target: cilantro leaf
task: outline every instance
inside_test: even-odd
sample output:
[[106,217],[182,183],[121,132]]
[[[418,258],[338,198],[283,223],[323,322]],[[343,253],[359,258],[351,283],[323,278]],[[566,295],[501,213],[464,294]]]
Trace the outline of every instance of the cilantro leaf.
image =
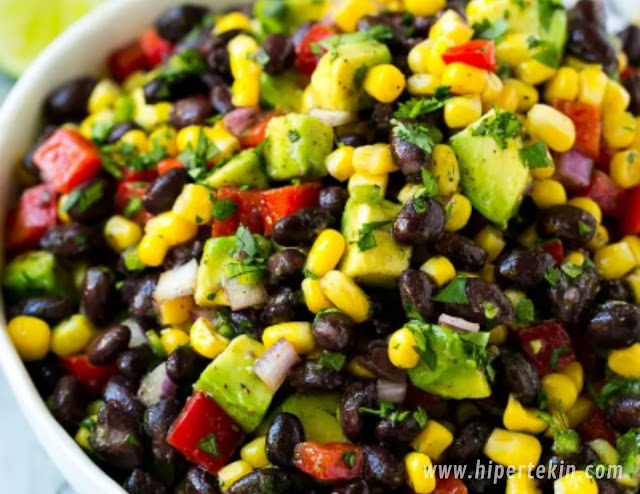
[[190,176],[196,181],[202,179],[209,171],[208,163],[220,152],[215,143],[208,137],[202,129],[200,129],[196,143],[189,143],[186,149],[178,156],[178,160],[184,163]]
[[450,86],[441,86],[436,89],[433,97],[429,98],[413,98],[404,103],[400,103],[398,110],[393,114],[397,118],[404,118],[415,119],[443,108],[446,101],[451,99]]
[[491,136],[501,149],[506,149],[508,144],[506,139],[514,139],[520,136],[522,128],[522,124],[515,115],[509,112],[500,110],[496,107],[494,110],[495,114],[483,122],[471,131],[473,136]]
[[361,88],[368,70],[367,66],[364,65],[357,68],[355,72],[354,77],[354,85],[359,91]]
[[504,36],[507,32],[509,28],[508,22],[503,19],[498,19],[492,23],[486,18],[480,23],[474,23],[472,27],[474,31],[474,38],[479,39],[494,40],[497,42],[501,41]]
[[216,220],[223,221],[227,219],[233,215],[237,212],[237,204],[229,198],[223,198],[214,202],[213,206],[212,215]]
[[561,272],[558,268],[552,267],[550,267],[544,275],[544,279],[552,286],[556,286],[557,284],[561,279],[562,275],[561,276]]
[[515,313],[517,322],[526,324],[534,321],[534,306],[532,301],[528,298],[524,298],[519,300],[517,304]]
[[207,436],[197,445],[197,449],[206,453],[216,458],[220,457],[219,456],[219,449],[217,436],[215,432],[213,432]]
[[457,277],[446,286],[442,291],[432,298],[433,301],[444,303],[457,304],[464,304],[469,302],[468,298],[466,294],[466,287],[467,277],[463,275]]
[[422,430],[426,427],[428,420],[428,416],[427,414],[422,407],[419,406],[413,413],[412,415]]
[[553,371],[557,368],[560,356],[565,355],[571,352],[571,348],[567,346],[559,346],[553,348],[551,355],[549,359],[549,366]]
[[640,394],[640,379],[619,378],[608,381],[602,388],[599,394],[593,393],[594,397],[600,408],[606,409],[613,402],[619,398],[626,395]]
[[422,167],[421,171],[421,175],[423,186],[418,189],[413,198],[413,208],[419,213],[425,213],[427,210],[427,203],[428,199],[436,198],[439,194],[439,187],[438,182],[428,170]]
[[339,372],[343,369],[346,363],[346,356],[340,353],[335,353],[324,351],[321,356],[318,363],[322,368],[334,370]]
[[127,218],[131,218],[137,213],[143,209],[143,200],[139,197],[132,197],[128,202],[123,211],[124,216]]
[[356,458],[356,452],[354,451],[345,451],[342,455],[340,459],[340,462],[345,463],[343,464],[349,468],[352,468],[355,462]]
[[526,167],[530,169],[545,168],[551,165],[551,161],[547,151],[547,148],[544,142],[540,141],[525,147],[518,151],[520,160]]
[[630,430],[623,435],[619,436],[616,442],[616,447],[619,457],[618,463],[623,467],[623,472],[633,477],[637,470],[640,458],[640,430],[636,428]]
[[358,231],[358,238],[355,243],[356,243],[360,251],[364,251],[368,250],[377,246],[377,244],[374,233],[377,230],[386,226],[390,225],[393,221],[389,220],[385,221],[372,222],[363,224],[362,228]]
[[560,268],[562,272],[571,278],[576,278],[581,275],[583,271],[582,267],[574,264],[570,261],[567,261],[562,264]]
[[394,127],[393,132],[396,137],[400,139],[416,146],[426,154],[429,155],[432,153],[434,146],[442,141],[442,133],[435,127],[429,124],[415,123],[392,119],[391,123]]
[[556,10],[565,10],[562,4],[553,0],[538,0],[538,12],[540,24],[546,32],[550,29],[551,22]]
[[235,234],[235,249],[234,253],[236,257],[241,253],[249,257],[253,257],[257,255],[257,249],[256,242],[253,236],[248,228],[243,225],[240,225],[237,230]]
[[77,205],[77,209],[81,213],[85,212],[88,208],[102,197],[104,192],[103,189],[103,182],[95,182],[95,183],[84,189],[79,188],[75,189],[70,193],[61,209],[62,213],[67,213],[71,208]]
[[579,221],[579,231],[580,235],[590,234],[593,230],[593,228],[589,225],[583,222],[584,221]]

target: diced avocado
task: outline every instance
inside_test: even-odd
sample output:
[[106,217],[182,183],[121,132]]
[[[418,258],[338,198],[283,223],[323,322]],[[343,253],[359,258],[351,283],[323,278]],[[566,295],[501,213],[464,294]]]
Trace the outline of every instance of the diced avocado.
[[296,70],[291,70],[281,75],[274,76],[263,72],[260,79],[261,83],[261,88],[260,92],[262,105],[266,107],[281,109],[288,113],[295,112],[300,110],[305,84],[306,86],[305,76]]
[[229,415],[240,424],[247,433],[254,431],[261,423],[271,403],[274,393],[255,373],[253,368],[257,359],[261,357],[265,351],[264,345],[246,335],[242,335],[233,339],[229,345],[203,372],[195,385],[195,390],[202,390],[209,394]]
[[336,416],[340,401],[340,395],[331,393],[321,393],[312,395],[302,394],[294,394],[289,397],[269,415],[257,431],[257,435],[266,435],[272,420],[278,413],[285,412],[295,415],[299,418],[304,428],[306,440],[322,443],[335,442],[349,442],[344,434],[340,422]]
[[20,255],[10,262],[5,269],[3,283],[7,298],[11,300],[17,300],[36,296],[49,295],[68,296],[73,293],[73,285],[70,272],[60,267],[54,255],[46,251],[31,251]]
[[329,0],[258,0],[254,6],[254,15],[260,22],[265,33],[279,33],[290,34],[303,24],[310,21],[319,21],[326,15],[329,5]]
[[286,180],[301,177],[323,177],[327,174],[325,159],[332,152],[334,141],[334,134],[333,129],[316,118],[306,115],[292,113],[285,116],[273,118],[267,126],[267,142],[264,149],[267,173],[270,178],[276,180]]
[[501,227],[505,227],[510,218],[516,214],[530,179],[529,169],[520,160],[519,151],[522,147],[521,139],[505,138],[506,148],[502,149],[491,135],[473,135],[473,130],[497,114],[492,110],[475,123],[452,137],[450,143],[458,159],[461,177],[460,183],[464,195],[469,198],[474,208],[490,221]]
[[313,106],[325,110],[353,112],[372,106],[373,101],[361,87],[363,78],[368,68],[378,65],[391,62],[391,54],[385,45],[376,41],[355,42],[341,45],[323,55],[312,77]]
[[266,188],[268,185],[268,179],[265,172],[261,158],[252,148],[241,152],[222,165],[218,167],[205,179],[204,184],[213,188],[219,188],[225,186],[246,186],[260,188]]
[[[342,231],[348,245],[340,267],[341,271],[363,284],[382,286],[393,285],[401,273],[409,267],[412,250],[410,246],[400,246],[393,238],[391,234],[391,224],[400,211],[401,206],[381,198],[380,190],[374,186],[359,186],[354,189],[346,205],[342,222]],[[375,240],[375,245],[362,251],[363,242],[357,243],[363,234],[368,235]],[[370,233],[366,233],[369,228]]]
[[[223,305],[229,305],[223,286],[223,282],[228,275],[227,265],[233,261],[233,255],[236,245],[236,236],[227,236],[209,239],[205,244],[202,259],[199,266],[196,281],[196,287],[194,297],[197,305],[208,307]],[[258,256],[264,259],[268,258],[271,252],[271,243],[266,239],[258,235],[253,235],[258,252]]]
[[407,326],[416,334],[421,336],[416,338],[418,342],[424,342],[423,354],[431,355],[431,362],[427,363],[423,358],[417,366],[409,371],[409,377],[415,386],[428,392],[445,398],[458,399],[476,399],[488,397],[491,393],[491,388],[485,375],[486,357],[486,347],[488,342],[489,332],[468,333],[460,332],[443,326],[413,322]]
[[507,22],[509,28],[507,32],[525,34],[547,43],[561,56],[567,39],[567,14],[560,2],[553,0],[524,0],[517,2],[513,0],[472,0],[468,5],[466,11],[469,25],[482,23],[485,19],[493,23],[499,19]]

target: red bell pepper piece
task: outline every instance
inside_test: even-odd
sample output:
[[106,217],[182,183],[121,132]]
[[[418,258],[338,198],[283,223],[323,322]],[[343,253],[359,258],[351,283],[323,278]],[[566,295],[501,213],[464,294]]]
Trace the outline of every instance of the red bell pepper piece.
[[321,184],[318,182],[309,182],[304,184],[287,186],[263,191],[260,206],[260,211],[263,219],[265,235],[270,235],[274,224],[283,217],[288,216],[303,208],[319,206],[319,196]]
[[580,190],[577,195],[589,197],[597,203],[601,209],[604,215],[615,218],[628,215],[630,211],[627,211],[624,207],[624,197],[623,190],[612,181],[610,177],[601,171],[595,170],[592,175],[590,184],[585,188]]
[[75,187],[97,175],[102,168],[98,147],[75,131],[68,129],[60,128],[44,141],[36,151],[33,158],[34,162],[41,171],[42,178],[45,182],[53,184],[60,193],[70,193]]
[[498,68],[496,57],[496,52],[494,40],[474,40],[462,44],[462,45],[450,47],[443,53],[442,58],[446,65],[456,62],[460,62],[472,66],[493,71]]
[[557,239],[551,240],[540,245],[540,248],[544,250],[550,254],[554,259],[557,265],[561,265],[564,261],[564,253],[563,246],[561,241]]
[[603,412],[598,409],[592,416],[579,425],[576,429],[584,443],[597,439],[603,439],[609,442],[612,446],[616,447],[616,436],[609,424]]
[[316,24],[310,28],[296,48],[296,65],[302,72],[308,76],[312,75],[316,68],[320,59],[326,50],[320,48],[321,54],[317,51],[319,47],[318,43],[323,40],[336,34],[333,30],[320,24]]
[[138,41],[123,47],[112,54],[108,60],[108,64],[110,72],[118,82],[122,82],[132,74],[138,71],[148,70],[147,59]]
[[[115,204],[116,212],[119,214],[123,214],[129,205],[132,199],[136,201],[142,200],[149,186],[150,183],[138,181],[123,181],[118,184],[118,187],[116,193]],[[130,218],[140,225],[144,225],[152,216],[143,207]]]
[[161,175],[174,168],[185,168],[185,164],[178,160],[173,158],[168,158],[159,162],[157,166],[157,171],[159,175]]
[[188,401],[180,414],[171,427],[166,439],[167,443],[182,453],[188,460],[201,466],[212,473],[216,473],[227,463],[243,440],[244,433],[241,427],[212,399],[201,391],[197,391]]
[[625,212],[621,222],[621,227],[623,235],[635,235],[640,234],[640,186],[636,186],[626,192],[625,207]]
[[285,114],[280,110],[276,110],[269,113],[259,122],[247,131],[245,135],[241,136],[239,140],[240,144],[243,149],[254,148],[261,144],[266,139],[266,131],[268,123],[276,116]]
[[109,379],[111,377],[117,373],[117,368],[115,363],[104,366],[95,366],[89,362],[87,355],[79,355],[77,356],[61,358],[63,367],[67,373],[76,376],[84,386],[88,393],[92,396],[99,396],[102,392],[104,386]]
[[212,236],[215,237],[233,235],[241,223],[253,233],[260,234],[263,230],[262,219],[260,215],[260,202],[262,191],[257,189],[241,190],[234,187],[225,187],[218,190],[216,197],[217,200],[229,199],[236,204],[237,208],[236,213],[223,220],[218,219],[214,219],[212,226]]
[[23,190],[16,209],[12,214],[9,220],[7,230],[7,249],[12,250],[17,250],[37,247],[41,238],[48,229],[57,223],[57,204],[55,188],[48,184],[42,184]]
[[346,481],[361,477],[362,473],[364,456],[361,448],[352,444],[344,443],[329,443],[321,444],[314,442],[304,442],[296,445],[294,452],[294,466],[316,479],[322,481]]
[[433,494],[467,494],[468,492],[467,488],[461,480],[452,476],[447,478],[437,480],[436,488],[433,492]]
[[601,119],[601,111],[600,106],[586,103],[567,100],[556,99],[552,101],[552,106],[569,117],[573,122],[575,126],[576,134],[575,148],[581,151],[595,160],[599,159],[602,128]]
[[563,324],[557,321],[550,321],[532,325],[522,329],[517,332],[522,347],[525,354],[530,362],[536,369],[540,375],[544,375],[561,368],[576,360],[570,337],[565,329]]
[[140,47],[145,57],[148,67],[152,68],[160,64],[165,61],[173,50],[173,45],[159,35],[155,29],[149,29],[142,32],[138,39]]
[[157,169],[151,168],[144,170],[139,171],[133,170],[130,168],[126,167],[122,169],[122,180],[127,181],[136,181],[151,182],[157,178],[159,174]]

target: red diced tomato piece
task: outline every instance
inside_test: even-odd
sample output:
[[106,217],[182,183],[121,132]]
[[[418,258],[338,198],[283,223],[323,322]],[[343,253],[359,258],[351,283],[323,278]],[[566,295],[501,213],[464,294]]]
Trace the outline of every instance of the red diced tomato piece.
[[595,170],[592,175],[590,185],[578,192],[578,196],[585,196],[590,198],[599,205],[604,215],[611,217],[616,218],[629,214],[629,211],[624,210],[624,197],[623,190],[612,181],[610,177],[601,171]]
[[185,164],[178,160],[173,158],[168,158],[159,162],[157,166],[157,172],[161,175],[174,168],[185,168]]
[[[138,181],[123,181],[118,184],[115,201],[116,212],[119,214],[123,214],[132,200],[138,201],[142,200],[149,186],[150,183]],[[143,225],[152,217],[143,207],[131,217],[132,220],[141,225]]]
[[266,115],[261,121],[248,130],[246,134],[240,137],[240,144],[243,149],[254,148],[261,144],[265,139],[267,126],[271,119],[276,116],[285,114],[280,110],[276,110]]
[[517,333],[523,350],[531,364],[535,367],[539,374],[543,375],[564,367],[570,363],[576,360],[570,337],[565,329],[563,324],[557,321],[550,321],[532,325],[521,329]]
[[115,363],[104,366],[95,366],[89,362],[87,355],[80,355],[76,356],[62,358],[62,364],[67,373],[76,376],[84,386],[88,393],[92,396],[99,396],[109,378],[116,374],[117,368]]
[[201,466],[212,473],[216,473],[229,461],[244,438],[244,433],[241,427],[212,399],[201,391],[197,391],[188,401],[180,414],[171,427],[166,439],[168,443],[182,453],[188,460]]
[[241,223],[253,233],[258,234],[262,233],[263,229],[262,219],[260,215],[260,203],[262,191],[257,189],[241,190],[234,187],[225,187],[218,190],[216,200],[228,199],[235,203],[237,207],[236,213],[223,220],[218,219],[214,219],[212,229],[212,237],[233,235]]
[[494,40],[473,40],[460,45],[451,47],[446,50],[442,56],[443,61],[448,64],[459,62],[472,66],[483,69],[494,71],[498,68],[496,57],[496,52]]
[[600,146],[602,129],[601,118],[601,111],[600,106],[581,102],[566,100],[556,99],[552,101],[552,106],[569,117],[573,121],[576,131],[576,135],[575,148],[590,156],[593,160],[598,160],[600,153]]
[[640,186],[636,186],[635,188],[631,189],[626,192],[625,207],[625,213],[622,219],[621,226],[623,235],[635,235],[640,234]]
[[315,70],[321,57],[325,50],[321,49],[322,53],[318,54],[317,50],[319,42],[336,34],[333,30],[320,24],[316,24],[310,28],[299,44],[296,48],[297,59],[296,60],[296,66],[306,75],[311,76]]
[[16,209],[11,216],[8,222],[7,233],[7,248],[11,250],[17,250],[37,247],[41,238],[48,229],[57,223],[57,201],[55,188],[48,184],[42,184],[27,189],[23,191]]
[[609,424],[603,412],[598,409],[593,415],[577,427],[577,431],[580,435],[583,442],[586,443],[598,439],[603,439],[609,442],[612,446],[616,447],[616,436]]
[[460,480],[456,478],[451,476],[451,477],[437,480],[436,488],[433,492],[433,494],[467,494],[468,492],[467,488],[464,483]]
[[361,448],[352,444],[344,443],[331,443],[321,444],[314,442],[304,442],[296,445],[294,452],[294,466],[316,479],[322,481],[346,481],[361,477],[363,468],[363,452]]
[[90,141],[86,139],[78,133],[70,129],[60,128],[42,143],[34,154],[33,160],[40,170],[43,180],[54,185],[60,193],[69,193],[77,186],[95,176],[101,171],[102,167],[98,148]]
[[147,63],[150,68],[152,68],[160,64],[167,59],[169,55],[173,50],[173,45],[161,37],[155,29],[148,29],[139,36],[139,44],[141,49],[144,54]]
[[134,42],[118,50],[109,57],[108,62],[109,69],[111,73],[118,82],[122,82],[133,73],[148,69],[147,59],[139,42]]
[[138,181],[151,182],[157,178],[159,174],[157,169],[152,168],[145,170],[137,171],[127,167],[122,169],[122,180],[129,181]]
[[288,186],[267,190],[263,192],[260,204],[260,211],[263,219],[265,235],[270,235],[273,225],[282,218],[290,215],[301,209],[309,207],[316,207],[319,203],[319,196],[321,184],[318,182],[310,182],[305,184]]
[[564,251],[563,246],[561,241],[557,239],[543,243],[539,247],[544,250],[548,253],[555,259],[556,265],[561,265],[564,261]]

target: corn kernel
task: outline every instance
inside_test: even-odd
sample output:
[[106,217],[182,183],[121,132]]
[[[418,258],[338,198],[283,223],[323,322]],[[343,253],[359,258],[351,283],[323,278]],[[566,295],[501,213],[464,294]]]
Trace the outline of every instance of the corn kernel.
[[399,168],[394,161],[392,157],[390,144],[374,144],[356,148],[353,155],[353,167],[357,173],[368,175],[382,175],[399,170]]
[[602,135],[609,148],[625,148],[631,145],[634,141],[636,130],[636,122],[634,116],[628,112],[615,112],[607,111],[603,116]]
[[565,410],[572,407],[575,403],[578,395],[578,391],[574,382],[571,378],[566,375],[559,373],[551,373],[542,377],[541,382],[542,388],[546,393],[548,400],[548,406],[551,411]]
[[479,95],[471,95],[469,96],[460,96],[451,98],[445,103],[444,110],[445,123],[450,128],[460,128],[468,126],[477,120],[482,116],[482,102]]
[[558,371],[571,378],[577,388],[578,392],[582,391],[584,383],[584,373],[582,365],[577,361],[573,361]]
[[57,204],[57,214],[59,221],[63,224],[71,224],[72,220],[66,209],[66,205],[69,195],[64,194],[59,197]]
[[7,332],[12,343],[21,359],[26,362],[44,359],[49,350],[51,341],[51,330],[48,324],[43,320],[35,317],[27,316],[16,316],[10,320],[7,326]]
[[441,76],[445,72],[446,65],[442,57],[447,50],[455,45],[453,41],[444,37],[435,41],[429,52],[427,60],[427,66],[429,73]]
[[637,269],[628,275],[625,279],[634,297],[635,303],[640,303],[640,270]]
[[521,113],[529,111],[532,107],[538,103],[539,99],[538,91],[534,86],[525,83],[517,79],[510,78],[504,81],[504,86],[515,90],[517,96],[518,104],[516,110]]
[[582,266],[586,260],[586,257],[582,252],[578,251],[572,251],[565,256],[565,261],[570,262],[575,265],[578,266]]
[[194,302],[192,296],[181,297],[167,301],[161,304],[159,308],[159,317],[163,325],[178,325],[187,322],[190,318],[192,310],[194,306]]
[[432,74],[417,74],[410,77],[407,81],[407,91],[414,96],[430,96],[434,95],[437,89],[442,85],[440,77]]
[[190,329],[190,339],[192,347],[197,353],[206,358],[213,359],[219,355],[229,345],[229,340],[225,337],[217,332],[211,322],[201,317],[193,323]]
[[149,140],[152,148],[164,148],[168,156],[177,156],[176,132],[171,126],[162,126],[152,131],[149,136]]
[[333,307],[333,305],[323,292],[318,279],[307,278],[303,281],[301,286],[306,305],[310,312],[316,314],[322,310]]
[[580,83],[580,91],[577,99],[581,102],[597,105],[601,105],[607,88],[608,76],[599,69],[587,68],[580,71],[579,75]]
[[418,44],[410,51],[407,59],[409,67],[414,74],[427,75],[429,72],[428,61],[434,42],[431,40],[427,40]]
[[450,445],[453,441],[453,435],[449,430],[439,423],[434,420],[429,420],[426,427],[411,443],[412,448],[418,452],[426,455],[435,460],[438,460],[442,454]]
[[215,24],[214,33],[215,35],[230,31],[237,30],[251,32],[251,21],[247,16],[239,12],[232,12],[228,14],[220,17],[219,16]]
[[316,276],[320,278],[337,266],[346,248],[346,242],[342,234],[335,230],[331,229],[326,229],[318,236],[309,252],[306,263],[305,268]]
[[241,107],[258,106],[260,101],[260,79],[254,75],[250,75],[248,76],[244,76],[235,79],[232,85],[232,102],[234,106]]
[[566,410],[567,422],[567,426],[572,429],[576,427],[589,418],[595,410],[595,405],[590,399],[584,396],[579,396],[574,406]]
[[447,65],[442,74],[442,84],[446,86],[451,86],[451,91],[456,94],[480,94],[486,89],[488,82],[488,76],[485,70],[476,68],[460,62],[457,62]]
[[398,194],[397,198],[400,203],[404,205],[416,195],[422,188],[422,186],[418,184],[414,184],[408,183],[402,188]]
[[544,432],[548,426],[545,421],[538,417],[539,411],[535,409],[530,409],[524,408],[514,395],[510,395],[503,416],[503,422],[506,430],[522,432],[533,434],[538,434]]
[[[506,325],[498,325],[491,330],[489,334],[489,345],[503,345],[507,340],[509,334],[508,329]],[[485,265],[491,267],[490,271],[493,276],[494,272],[494,265]],[[485,281],[494,282],[495,280],[495,276],[494,279],[485,279]]]
[[405,7],[407,11],[416,16],[433,16],[441,10],[446,7],[446,0],[405,0]]
[[640,343],[636,343],[628,347],[620,349],[616,349],[611,352],[608,357],[608,364],[612,371],[623,377],[632,378],[640,378]]
[[393,103],[403,92],[406,85],[406,80],[404,75],[396,66],[389,64],[382,64],[373,67],[368,70],[362,85],[363,89],[373,98],[382,103]]
[[80,124],[78,130],[82,136],[90,140],[94,137],[94,129],[99,128],[100,125],[104,123],[111,123],[115,118],[115,111],[107,109],[98,113],[92,114],[85,118]]
[[161,331],[161,337],[160,335],[161,342],[166,354],[169,355],[177,348],[181,346],[187,345],[190,341],[189,335],[185,332],[180,329],[166,329]]
[[88,452],[93,452],[89,442],[89,438],[92,433],[89,428],[84,426],[80,426],[77,431],[74,437],[75,442],[83,449]]
[[353,193],[354,188],[366,185],[371,185],[379,188],[381,196],[385,195],[389,180],[389,174],[373,175],[367,174],[359,172],[355,172],[349,179],[347,187],[350,195]]
[[622,84],[612,79],[608,79],[604,96],[601,107],[606,108],[607,112],[616,113],[625,112],[629,106],[630,100],[630,94]]
[[192,184],[186,184],[181,193],[176,200],[172,209],[173,213],[188,221],[198,225],[207,224],[211,219],[213,203],[212,200],[213,197],[211,191],[206,187],[202,185]]
[[431,460],[427,455],[420,453],[410,453],[405,456],[404,462],[407,475],[407,482],[410,488],[417,494],[428,494],[434,491],[436,487],[436,479],[432,472],[433,466]]
[[531,172],[532,177],[536,180],[543,180],[551,178],[555,172],[555,164],[552,163],[548,166],[532,169]]
[[[497,97],[493,102],[497,107],[505,111],[513,113],[519,108],[519,96],[517,90],[511,85],[507,85],[505,81],[502,89],[500,93]],[[488,103],[483,108],[484,111],[489,111],[492,105]]]
[[457,158],[453,150],[450,146],[443,144],[439,144],[435,146],[432,156],[432,163],[430,167],[430,172],[438,182],[438,192],[440,196],[448,197],[455,193],[458,189],[460,177],[460,172]]
[[509,300],[513,306],[515,308],[522,299],[526,298],[526,294],[524,292],[517,290],[512,289],[508,289],[504,291],[505,295]]
[[431,27],[429,33],[429,39],[433,41],[446,37],[458,45],[465,43],[473,37],[474,31],[460,15],[455,11],[450,9],[445,11]]
[[325,275],[320,281],[321,286],[323,291],[327,297],[333,304],[352,318],[355,322],[359,323],[365,321],[369,316],[371,306],[368,297],[356,283],[348,276],[336,270],[332,270]]
[[550,102],[555,99],[574,100],[577,98],[579,91],[579,75],[577,71],[570,67],[560,67],[545,87],[544,97],[545,101]]
[[420,358],[415,349],[417,344],[413,334],[408,328],[402,328],[394,333],[389,340],[388,347],[388,356],[393,365],[402,369],[410,369],[418,365]]
[[79,353],[88,345],[95,334],[95,330],[93,325],[87,317],[83,315],[73,315],[53,328],[51,335],[51,349],[57,356],[66,357]]
[[257,62],[253,59],[253,55],[258,51],[258,44],[254,38],[245,34],[240,34],[232,39],[228,44],[229,61],[232,75],[236,79],[252,76],[256,78],[260,75],[261,69]]
[[132,146],[136,151],[140,153],[144,153],[149,151],[149,143],[147,135],[143,130],[138,129],[134,129],[127,132],[120,138],[119,142]]
[[527,434],[495,428],[485,444],[484,452],[490,459],[499,464],[516,468],[526,468],[530,463],[537,465],[539,461],[542,450],[541,445],[537,438]]
[[94,88],[88,100],[88,112],[91,114],[95,114],[106,109],[113,108],[120,95],[120,88],[115,82],[109,79],[102,79]]
[[544,140],[549,147],[554,150],[560,152],[568,151],[574,145],[576,137],[575,127],[573,121],[568,117],[552,107],[544,104],[535,104],[529,111],[527,115],[527,127],[532,136]]
[[142,237],[142,230],[139,225],[119,215],[114,215],[106,223],[104,229],[104,236],[108,245],[116,252],[121,252],[137,244]]
[[192,239],[197,233],[197,225],[193,222],[188,221],[173,212],[167,212],[159,215],[148,221],[145,228],[145,237],[150,235],[162,238],[169,246],[177,245]]
[[266,455],[266,451],[265,446],[266,442],[266,438],[263,436],[256,438],[242,447],[240,453],[241,459],[250,464],[253,468],[258,469],[267,467],[269,465],[269,461]]
[[138,256],[141,262],[147,266],[156,267],[162,265],[169,248],[169,246],[165,240],[159,236],[149,235],[144,235],[141,240],[138,246]]
[[636,131],[633,142],[630,146],[633,149],[640,151],[640,117],[636,117]]
[[547,180],[534,181],[531,192],[531,197],[535,204],[539,208],[547,208],[566,203],[567,197],[564,186],[558,181],[551,179],[545,179]]
[[370,14],[374,14],[378,11],[378,7],[370,0],[345,0],[338,3],[338,8],[334,11],[333,15],[335,23],[342,31],[350,33],[356,31],[357,25],[360,19]]
[[542,492],[537,485],[536,479],[532,478],[529,478],[528,474],[524,472],[517,472],[516,474],[507,478],[505,494],[542,494]]
[[556,74],[556,69],[540,62],[535,59],[531,59],[517,65],[515,70],[517,77],[525,83],[536,86],[549,80]]
[[498,257],[506,245],[502,232],[493,226],[487,225],[475,236],[475,241],[481,248],[487,252],[489,261],[492,262]]
[[225,466],[219,470],[217,474],[219,485],[223,492],[225,492],[236,482],[247,475],[253,472],[252,466],[247,462],[243,460],[238,460]]
[[529,50],[529,36],[524,33],[507,33],[503,38],[496,46],[496,55],[499,60],[511,66],[515,67],[531,58],[531,54]]
[[633,149],[625,151],[621,151],[615,154],[612,159],[610,165],[610,175],[613,181],[619,186],[623,188],[630,188],[640,184],[640,151]]
[[332,177],[342,182],[347,180],[354,174],[353,159],[355,149],[351,146],[342,146],[335,150],[326,158],[325,163],[327,170]]
[[596,202],[589,198],[585,197],[576,197],[569,200],[567,204],[580,208],[589,213],[595,219],[597,224],[600,224],[602,220],[602,212],[599,206]]
[[271,348],[279,339],[283,338],[293,345],[297,353],[304,354],[312,352],[316,346],[315,340],[311,330],[311,324],[307,322],[287,322],[270,326],[265,329],[263,333],[262,340],[266,348]]
[[356,377],[364,379],[375,379],[378,377],[370,371],[363,365],[360,357],[353,357],[347,364],[346,369],[349,374]]
[[471,202],[463,194],[455,193],[445,208],[449,211],[449,216],[445,224],[445,230],[452,232],[462,229],[468,222],[471,216],[472,209]]
[[606,246],[609,242],[610,238],[609,233],[607,229],[604,225],[600,224],[596,226],[596,230],[594,235],[587,245],[590,250],[594,251],[602,247]]
[[517,238],[519,244],[527,248],[534,248],[538,243],[540,239],[537,233],[535,225],[531,225],[524,230]]
[[627,243],[633,254],[636,260],[636,266],[640,266],[640,237],[633,235],[627,235],[621,240],[626,243]]
[[636,260],[632,250],[626,242],[619,242],[604,246],[595,251],[594,262],[598,271],[603,278],[609,280],[617,279],[621,278],[631,271],[636,265]]
[[492,104],[499,98],[503,88],[503,84],[501,78],[491,71],[488,75],[487,86],[481,95],[481,100],[483,104]]
[[443,256],[434,256],[426,261],[420,268],[423,272],[427,273],[436,283],[438,286],[442,286],[453,280],[456,276],[456,272],[455,268],[449,259]]
[[553,484],[554,494],[598,494],[599,491],[595,479],[587,475],[586,472],[580,470],[576,470],[557,480]]

